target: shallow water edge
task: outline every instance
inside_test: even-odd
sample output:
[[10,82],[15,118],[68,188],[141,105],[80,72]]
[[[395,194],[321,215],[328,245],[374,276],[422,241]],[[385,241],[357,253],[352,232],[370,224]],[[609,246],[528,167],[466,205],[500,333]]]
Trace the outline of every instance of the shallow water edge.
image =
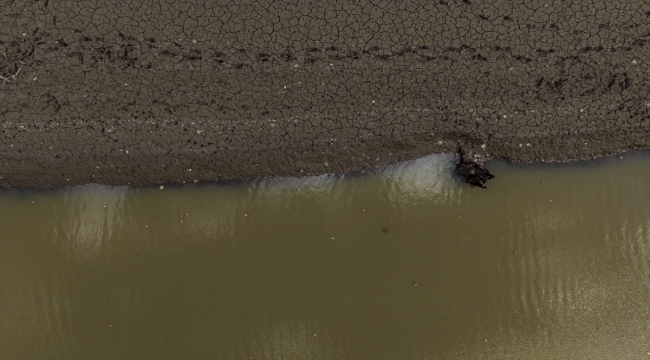
[[[121,180],[116,184],[101,182],[90,182],[73,185],[69,184],[63,185],[42,184],[38,186],[17,186],[0,183],[0,192],[5,191],[59,191],[67,188],[88,185],[115,186],[124,186],[132,188],[175,187],[215,184],[231,185],[236,184],[245,184],[265,179],[275,179],[293,178],[298,179],[316,176],[361,177],[379,173],[389,168],[417,161],[426,157],[392,163],[381,166],[375,165],[375,167],[342,172],[302,172],[294,176],[281,176],[243,177],[200,181],[195,180],[162,181],[151,184],[135,184],[128,183],[124,184]],[[585,158],[570,159],[557,161],[514,161],[502,159],[494,159],[478,153],[476,159],[488,169],[493,163],[505,163],[515,168],[536,168],[551,167],[564,168],[574,166],[586,166],[602,164],[612,160],[621,159],[626,156],[646,156],[650,155],[650,149],[635,149]],[[460,161],[459,153],[442,152],[437,154],[433,154],[426,156],[450,156],[456,164]]]

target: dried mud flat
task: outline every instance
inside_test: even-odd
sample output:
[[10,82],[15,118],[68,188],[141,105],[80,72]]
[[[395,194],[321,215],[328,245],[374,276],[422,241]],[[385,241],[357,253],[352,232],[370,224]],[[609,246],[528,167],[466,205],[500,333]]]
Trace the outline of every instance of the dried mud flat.
[[514,161],[557,161],[588,158],[650,146],[650,4],[646,1],[495,1],[485,5],[477,1],[294,1],[219,1],[209,4],[175,1],[4,1],[0,7],[0,187],[58,187],[92,182],[113,185],[137,185],[360,171],[437,152],[465,149],[481,158],[502,158]]

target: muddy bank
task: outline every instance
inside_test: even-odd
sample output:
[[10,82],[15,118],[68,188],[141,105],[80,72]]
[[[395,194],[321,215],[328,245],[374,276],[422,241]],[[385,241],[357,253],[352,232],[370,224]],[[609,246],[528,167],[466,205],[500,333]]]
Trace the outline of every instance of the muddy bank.
[[472,1],[349,2],[306,2],[253,1],[242,4],[201,5],[172,1],[149,1],[108,5],[106,1],[44,2],[16,2],[0,7],[0,178],[1,187],[57,187],[91,182],[116,185],[133,185],[362,170],[464,146],[486,158],[503,158],[514,161],[553,161],[585,158],[650,146],[650,3],[642,1],[592,1],[583,6],[538,0],[524,2],[498,1],[488,5]]

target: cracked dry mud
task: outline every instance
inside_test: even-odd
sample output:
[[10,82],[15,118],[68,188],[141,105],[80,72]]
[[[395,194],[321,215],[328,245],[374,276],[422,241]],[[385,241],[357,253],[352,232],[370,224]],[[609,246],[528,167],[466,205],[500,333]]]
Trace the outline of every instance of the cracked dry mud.
[[477,1],[217,1],[208,3],[184,1],[14,1],[2,0],[0,8],[0,187],[55,187],[87,183],[129,185],[309,174],[363,170],[464,146],[484,158],[503,158],[513,161],[553,161],[586,158],[650,146],[650,3],[642,0],[584,0],[571,2],[552,0],[494,1],[487,4]]

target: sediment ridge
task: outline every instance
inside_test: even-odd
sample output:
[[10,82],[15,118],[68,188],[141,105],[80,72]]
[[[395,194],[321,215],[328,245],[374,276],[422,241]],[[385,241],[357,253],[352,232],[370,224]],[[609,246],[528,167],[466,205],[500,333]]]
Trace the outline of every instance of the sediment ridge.
[[474,1],[327,1],[218,1],[212,4],[171,1],[110,2],[105,0],[65,2],[46,1],[15,1],[0,7],[0,187],[58,187],[89,183],[116,185],[144,185],[362,171],[439,152],[456,152],[460,146],[480,161],[497,157],[513,161],[566,161],[650,147],[650,2],[592,0],[581,4],[537,0],[482,3]]

